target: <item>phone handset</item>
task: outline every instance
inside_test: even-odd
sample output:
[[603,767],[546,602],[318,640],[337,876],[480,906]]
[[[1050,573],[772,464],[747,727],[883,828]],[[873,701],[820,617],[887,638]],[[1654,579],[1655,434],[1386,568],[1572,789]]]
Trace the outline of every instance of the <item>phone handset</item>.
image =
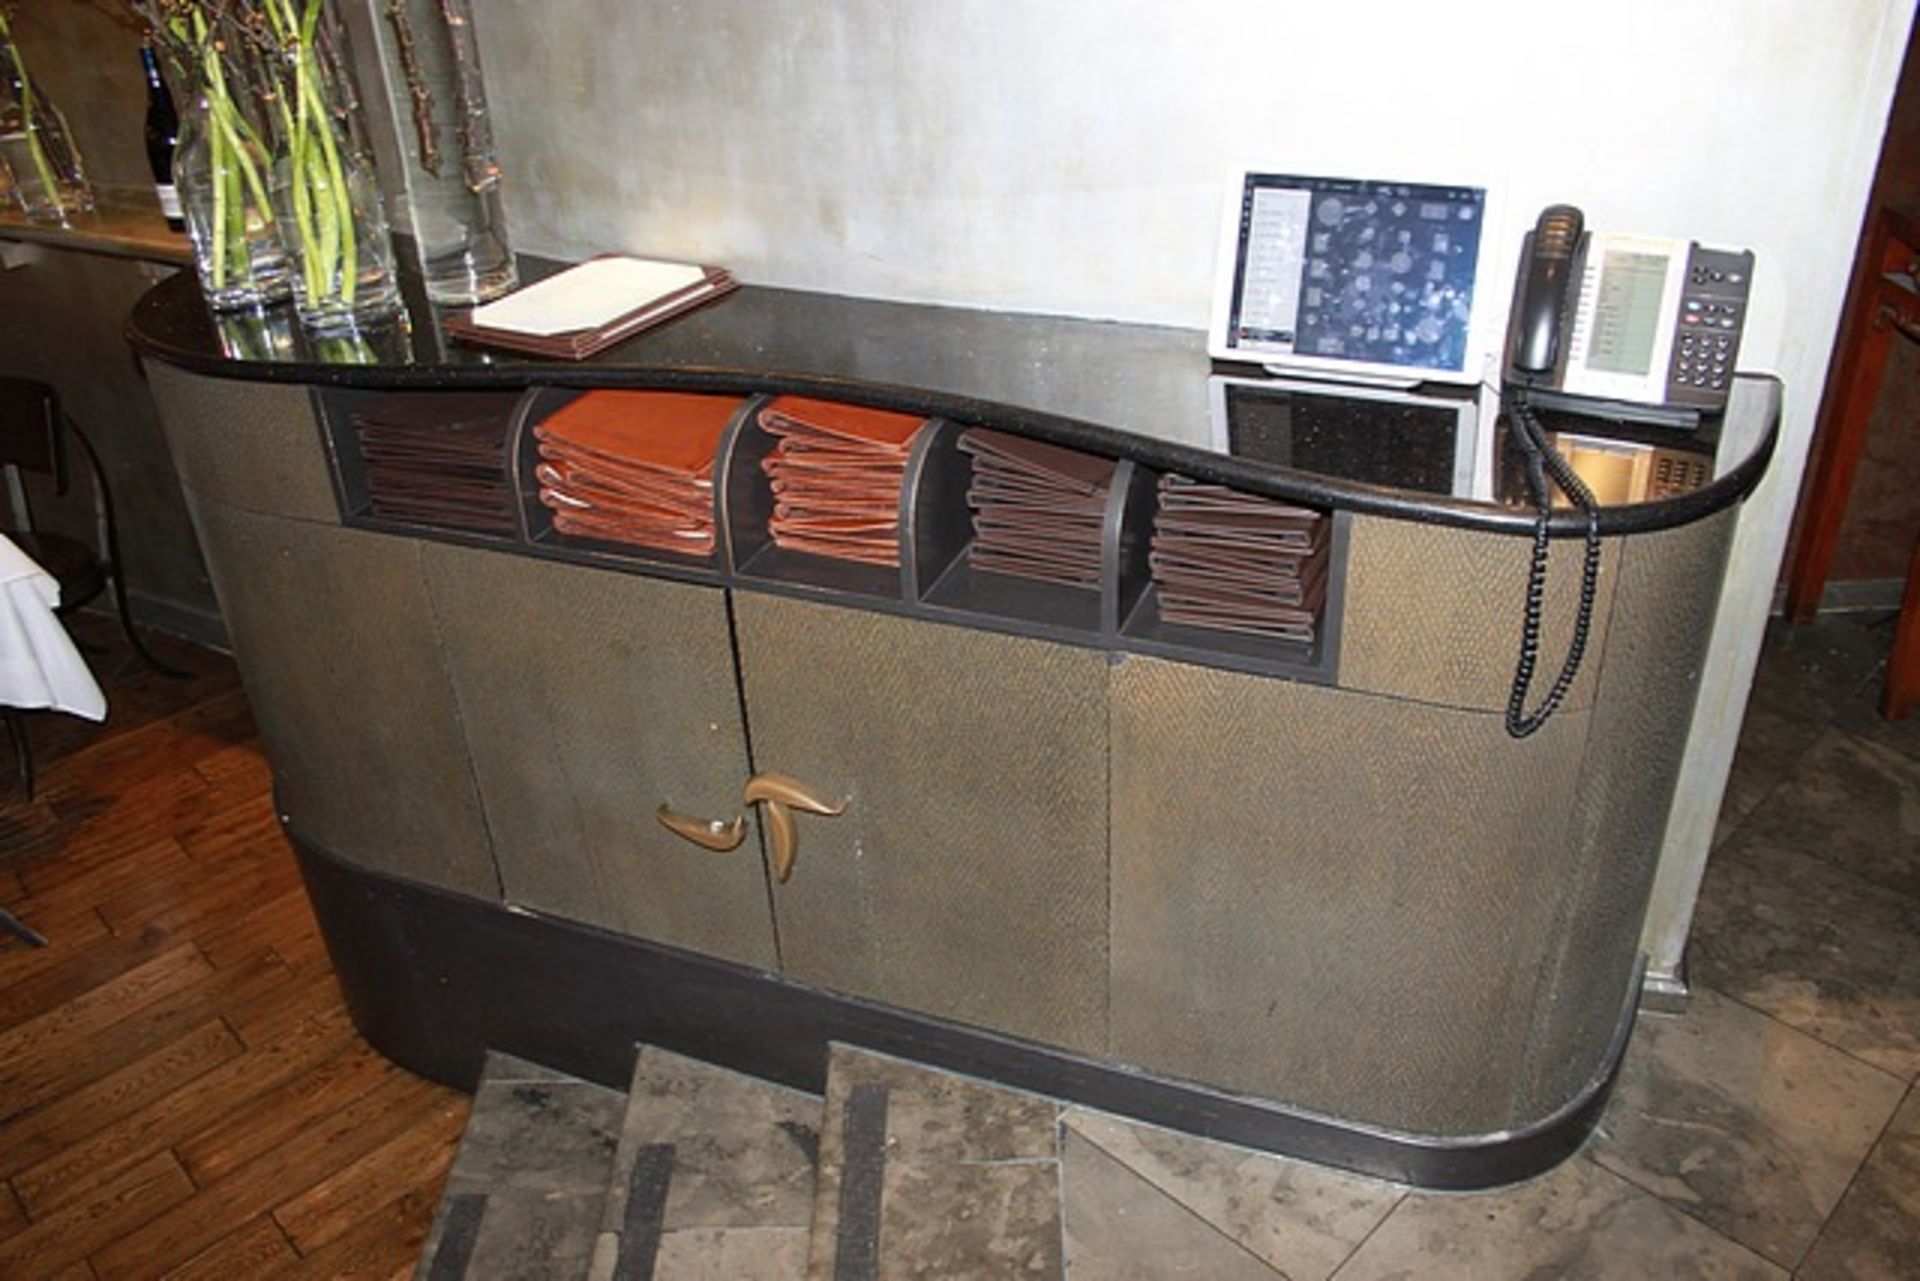
[[[1557,710],[1578,673],[1591,628],[1601,557],[1597,504],[1589,488],[1551,443],[1528,399],[1536,380],[1547,379],[1563,360],[1564,331],[1570,310],[1568,295],[1574,280],[1574,262],[1583,231],[1583,214],[1572,206],[1554,205],[1542,211],[1530,240],[1509,343],[1508,400],[1509,430],[1524,458],[1529,490],[1536,508],[1532,554],[1524,603],[1520,649],[1505,717],[1507,733],[1523,739],[1541,727]],[[1551,484],[1556,484],[1586,516],[1585,546],[1579,600],[1573,631],[1560,672],[1537,708],[1528,713],[1526,706],[1537,664],[1550,545]]]
[[1567,296],[1574,279],[1574,260],[1585,221],[1580,210],[1569,205],[1553,205],[1542,211],[1530,242],[1525,281],[1514,319],[1510,366],[1517,373],[1534,376],[1549,375],[1558,365],[1563,327],[1571,310]]

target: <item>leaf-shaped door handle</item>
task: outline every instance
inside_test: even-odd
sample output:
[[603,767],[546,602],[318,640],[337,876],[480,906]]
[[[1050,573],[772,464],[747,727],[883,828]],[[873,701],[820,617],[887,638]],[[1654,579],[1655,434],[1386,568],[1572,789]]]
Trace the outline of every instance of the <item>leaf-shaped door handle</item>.
[[826,816],[837,816],[845,811],[845,802],[831,803],[821,798],[798,780],[779,773],[764,773],[753,776],[746,785],[743,796],[748,804],[763,804],[771,845],[772,869],[778,882],[785,883],[791,878],[798,851],[798,832],[793,810]]
[[731,821],[707,820],[679,813],[663,803],[656,810],[656,820],[673,833],[694,844],[711,851],[726,852],[737,848],[744,839],[746,829],[744,815],[736,815]]

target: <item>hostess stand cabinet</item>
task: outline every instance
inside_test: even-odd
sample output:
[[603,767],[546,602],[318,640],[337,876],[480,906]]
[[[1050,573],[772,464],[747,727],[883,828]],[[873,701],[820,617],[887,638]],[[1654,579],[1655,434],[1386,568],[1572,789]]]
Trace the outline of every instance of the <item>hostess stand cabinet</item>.
[[[1460,414],[1420,463],[1419,425],[1353,402],[1330,437],[1304,397],[1261,458],[1220,451],[1202,336],[1182,331],[952,310],[751,288],[580,365],[449,348],[429,322],[316,351],[276,317],[212,321],[188,278],[148,295],[131,320],[275,775],[279,806],[356,1021],[383,1053],[433,1078],[470,1084],[489,1045],[617,1083],[641,1040],[817,1089],[830,1040],[849,1041],[1207,1134],[1433,1186],[1480,1186],[1537,1172],[1577,1147],[1597,1117],[1633,1021],[1644,915],[1737,505],[1765,470],[1779,408],[1777,384],[1743,377],[1725,419],[1698,440],[1699,484],[1604,512],[1605,560],[1588,659],[1566,705],[1538,734],[1516,742],[1502,726],[1530,545],[1526,509],[1453,492],[1453,459],[1499,460],[1495,430]],[[530,426],[593,388],[692,390],[739,400],[713,474],[720,545],[711,558],[680,557],[557,536],[532,492]],[[1170,471],[1317,509],[1331,526],[1325,607],[1311,644],[1202,632],[1158,620],[1146,556],[1157,480]],[[933,418],[906,468],[901,568],[828,564],[769,543],[757,406],[787,392]],[[1115,459],[1098,590],[1073,591],[971,572],[960,430],[980,425]],[[402,403],[415,415],[479,393],[505,407],[500,482],[512,523],[483,532],[376,511],[353,425],[370,405]],[[1558,661],[1573,615],[1579,526],[1557,520],[1543,667]],[[749,781],[794,779],[837,815],[747,803]],[[789,879],[773,874],[775,847],[798,835]]]

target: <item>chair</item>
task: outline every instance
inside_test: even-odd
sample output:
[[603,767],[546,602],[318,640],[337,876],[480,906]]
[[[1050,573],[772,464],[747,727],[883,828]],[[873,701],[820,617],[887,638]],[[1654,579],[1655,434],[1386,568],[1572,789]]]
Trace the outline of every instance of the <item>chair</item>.
[[[61,410],[55,390],[45,383],[21,377],[0,376],[0,470],[6,477],[8,523],[0,529],[59,584],[60,598],[56,613],[63,617],[91,602],[110,585],[120,624],[135,652],[155,671],[181,679],[189,675],[160,661],[146,646],[133,626],[123,572],[114,509],[104,468],[96,451],[82,430]],[[96,542],[92,545],[68,535],[36,529],[22,476],[27,472],[50,479],[56,496],[66,495],[72,480],[66,446],[68,437],[77,444],[88,467],[94,498]],[[26,795],[31,799],[34,789],[32,754],[24,720],[17,709],[6,708],[4,718]]]

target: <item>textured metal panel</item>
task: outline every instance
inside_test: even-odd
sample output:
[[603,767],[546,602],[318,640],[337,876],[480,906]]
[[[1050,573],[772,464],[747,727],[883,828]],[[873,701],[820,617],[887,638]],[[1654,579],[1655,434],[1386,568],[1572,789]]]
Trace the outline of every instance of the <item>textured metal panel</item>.
[[1106,658],[1098,652],[743,592],[734,603],[756,769],[790,774],[849,806],[840,818],[800,815],[801,848],[793,879],[774,889],[785,970],[800,980],[1075,1049],[1103,1052],[1107,1041]]
[[1658,862],[1718,600],[1736,512],[1730,510],[1695,524],[1624,541],[1617,594],[1573,816],[1565,867],[1563,921],[1555,931],[1558,952],[1541,971],[1540,1018],[1531,1057],[1528,1092],[1534,1112],[1542,1114],[1573,1094],[1605,1055],[1614,1017],[1635,980],[1642,923]]
[[305,387],[206,378],[186,373],[156,360],[145,363],[176,467],[186,488],[196,495],[255,512],[337,524],[338,508],[309,391]]
[[762,967],[777,964],[761,849],[751,829],[742,847],[724,854],[705,850],[669,833],[654,818],[661,803],[697,817],[726,820],[741,812],[747,767],[724,592],[714,588],[437,545],[422,548],[425,569],[508,900],[661,942]]
[[[1357,515],[1353,518],[1339,675],[1340,686],[1464,708],[1504,711],[1518,653],[1531,541],[1527,538]],[[1576,610],[1583,544],[1577,540],[1553,540],[1539,668],[1529,706],[1535,706],[1559,671]],[[1618,539],[1604,546],[1600,584],[1589,643],[1590,656],[1603,649],[1618,563]],[[1577,709],[1591,704],[1597,664],[1588,661],[1570,691],[1565,706]]]
[[498,894],[498,883],[450,690],[440,660],[416,543],[407,540],[255,515],[198,498],[194,508],[245,688],[274,770],[280,804],[296,832],[330,852],[400,877],[490,898]]
[[1575,785],[1587,714],[1565,711],[1524,743],[1509,740],[1499,717],[1133,657],[1114,667],[1112,685],[1113,1052],[1120,1058],[1179,1076],[1316,1109],[1340,1118],[1428,1133],[1469,1134],[1501,1129],[1515,1120],[1514,1092],[1533,1015],[1528,1003],[1557,913],[1564,815]]

